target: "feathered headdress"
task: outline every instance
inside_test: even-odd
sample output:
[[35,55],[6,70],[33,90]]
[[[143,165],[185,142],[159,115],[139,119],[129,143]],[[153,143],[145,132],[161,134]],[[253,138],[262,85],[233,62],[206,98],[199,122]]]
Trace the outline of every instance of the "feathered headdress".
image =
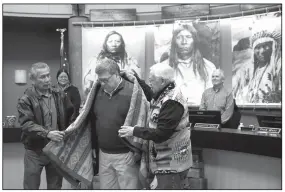
[[252,28],[252,35],[250,39],[251,44],[252,48],[261,43],[269,41],[279,41],[281,38],[281,22],[280,24],[276,21],[280,21],[278,19],[274,18],[261,18],[263,19],[256,20]]

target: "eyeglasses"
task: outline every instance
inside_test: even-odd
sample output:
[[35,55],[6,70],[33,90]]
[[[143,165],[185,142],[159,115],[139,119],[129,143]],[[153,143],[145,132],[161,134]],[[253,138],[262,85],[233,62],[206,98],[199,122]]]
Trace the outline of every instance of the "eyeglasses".
[[107,78],[98,78],[98,81],[102,83],[106,83],[105,84],[109,82],[110,78],[114,75],[112,75]]

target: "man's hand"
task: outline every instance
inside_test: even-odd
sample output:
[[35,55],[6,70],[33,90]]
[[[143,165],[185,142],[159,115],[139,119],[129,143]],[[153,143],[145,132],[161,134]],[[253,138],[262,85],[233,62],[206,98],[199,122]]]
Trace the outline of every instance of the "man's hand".
[[52,139],[50,140],[58,142],[62,140],[65,134],[64,132],[60,131],[50,131],[47,136],[47,138]]
[[125,77],[132,82],[136,81],[135,80],[135,77],[133,72],[132,71],[122,70],[124,69],[120,70],[120,75],[124,77]]
[[133,133],[134,127],[128,126],[121,126],[121,129],[117,132],[119,132],[119,136],[122,137],[133,136]]

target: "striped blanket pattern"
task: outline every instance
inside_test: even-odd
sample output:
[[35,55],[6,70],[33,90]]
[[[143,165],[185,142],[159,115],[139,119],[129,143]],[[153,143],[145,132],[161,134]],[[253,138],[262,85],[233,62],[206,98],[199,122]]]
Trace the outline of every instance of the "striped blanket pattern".
[[[89,112],[91,109],[92,103],[96,94],[98,84],[94,83],[88,95],[85,103],[81,112],[77,118],[65,131],[66,135],[63,141],[59,142],[50,141],[42,151],[48,156],[59,172],[67,181],[78,188],[86,187],[84,188],[92,189],[93,173],[93,163],[91,143],[91,126],[88,117]],[[149,106],[143,91],[135,79],[134,83],[129,110],[125,120],[124,125],[129,126],[134,126],[145,127],[146,123]],[[129,146],[136,156],[140,158],[140,178],[145,178],[147,174],[147,168],[145,159],[146,141],[135,137],[128,137],[123,139],[124,143]]]

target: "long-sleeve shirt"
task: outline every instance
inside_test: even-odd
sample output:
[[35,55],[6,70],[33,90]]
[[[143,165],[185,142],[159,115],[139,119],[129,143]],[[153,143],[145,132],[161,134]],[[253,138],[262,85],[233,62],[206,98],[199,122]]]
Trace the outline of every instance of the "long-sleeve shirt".
[[[184,111],[184,107],[179,102],[172,100],[167,100],[162,106],[159,114],[158,115],[158,120],[157,127],[156,129],[148,128],[144,128],[142,129],[138,127],[135,127],[133,133],[134,136],[139,137],[146,140],[151,140],[155,142],[156,143],[160,143],[169,139],[174,132],[176,127],[177,127],[183,115]],[[140,85],[144,85],[142,87],[145,93],[146,93],[150,96],[151,94],[154,99],[157,99],[159,96],[165,89],[161,90],[158,94],[154,95],[152,95],[154,94],[146,91],[150,89],[145,90],[144,88],[149,87],[143,80],[139,81]]]
[[50,92],[46,94],[40,93],[42,92],[37,91],[37,92],[42,100],[43,100],[43,105],[41,105],[43,114],[44,122],[45,127],[50,131],[54,130],[58,130],[57,123],[57,113],[54,99],[51,93]]
[[222,124],[226,123],[229,120],[233,113],[234,107],[233,98],[232,93],[226,90],[224,86],[223,85],[220,89],[214,90],[214,88],[210,88],[205,90],[202,96],[201,103],[199,109],[202,110],[217,110],[221,111],[221,118]]
[[139,78],[139,76],[133,69],[134,75],[136,78],[138,82],[143,90],[146,97],[149,102],[151,101],[154,95],[149,85],[145,83],[145,81]]

